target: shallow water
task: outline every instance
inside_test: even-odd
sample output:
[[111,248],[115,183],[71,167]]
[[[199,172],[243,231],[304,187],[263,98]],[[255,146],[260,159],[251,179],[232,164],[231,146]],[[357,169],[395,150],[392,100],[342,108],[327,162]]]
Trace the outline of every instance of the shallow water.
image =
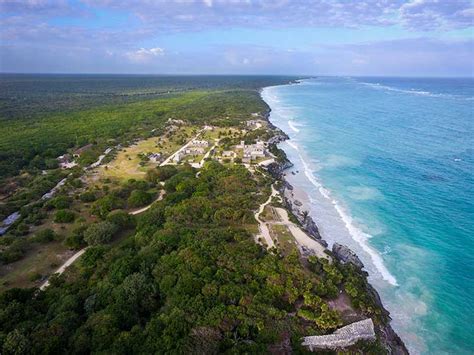
[[304,80],[300,84],[265,88],[261,94],[272,109],[270,120],[288,133],[291,139],[281,145],[300,173],[290,177],[293,183],[303,187],[308,193],[312,202],[311,213],[319,225],[324,238],[331,244],[336,240],[347,244],[359,254],[393,319],[393,325],[413,353],[466,354],[474,350],[473,308],[470,299],[474,291],[474,240],[474,207],[472,202],[474,197],[474,133],[473,116],[474,79],[330,78],[323,78]]

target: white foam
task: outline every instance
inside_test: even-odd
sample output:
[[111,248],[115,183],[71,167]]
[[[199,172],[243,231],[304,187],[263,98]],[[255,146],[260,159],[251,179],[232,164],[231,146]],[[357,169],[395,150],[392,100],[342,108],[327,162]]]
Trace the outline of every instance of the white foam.
[[299,150],[299,147],[294,143],[290,140],[286,141],[286,143],[291,147],[297,151]]
[[466,100],[470,101],[474,99],[473,97],[458,95],[438,93],[435,93],[427,91],[415,89],[406,90],[393,87],[376,83],[358,82],[361,84],[375,89],[382,90],[397,92],[407,94],[411,94],[421,96],[431,97],[444,98],[456,99],[461,100]]
[[303,165],[305,175],[308,179],[318,190],[322,196],[331,202],[345,226],[345,227],[351,236],[370,257],[375,267],[385,281],[394,286],[399,286],[395,278],[385,266],[381,257],[375,250],[368,245],[368,241],[372,236],[362,231],[353,223],[353,219],[341,206],[336,199],[332,198],[330,191],[326,188],[317,180],[308,164],[300,153],[298,153],[300,159]]
[[291,120],[289,120],[288,123],[288,125],[294,132],[299,133],[300,131],[296,126],[294,122]]

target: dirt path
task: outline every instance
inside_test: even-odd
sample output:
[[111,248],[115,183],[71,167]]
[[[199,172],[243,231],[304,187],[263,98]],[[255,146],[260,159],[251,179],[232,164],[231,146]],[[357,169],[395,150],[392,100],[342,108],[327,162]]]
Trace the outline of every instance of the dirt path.
[[203,157],[201,161],[199,163],[199,168],[200,168],[204,165],[205,161],[210,155],[213,150],[214,149],[216,148],[220,140],[218,139],[216,139],[214,144],[206,153]]
[[254,215],[259,224],[259,228],[260,234],[259,233],[256,237],[257,241],[259,237],[263,237],[265,240],[268,248],[271,248],[275,246],[270,234],[267,224],[267,223],[261,220],[260,217],[261,214],[265,208],[271,201],[274,196],[276,196],[277,192],[273,185],[271,186],[272,192],[268,199],[262,204],[260,206],[258,210]]
[[160,166],[163,166],[169,164],[170,162],[176,155],[177,154],[184,150],[196,139],[202,134],[203,130],[200,130],[196,136],[194,137],[179,149],[171,155],[160,164]]
[[163,199],[165,191],[164,190],[160,190],[160,194],[158,198],[150,204],[140,209],[130,212],[128,213],[131,215],[136,215],[141,213],[149,209],[154,203]]
[[[85,247],[77,252],[63,263],[53,274],[58,274],[60,275],[71,265],[83,254],[84,254],[88,247]],[[130,215],[136,215],[141,213],[149,209],[154,203],[163,199],[165,192],[164,190],[161,190],[158,198],[150,204],[140,209],[135,211],[129,212]],[[42,290],[46,289],[49,285],[49,279],[48,279],[40,286],[40,290]]]
[[288,213],[284,208],[275,207],[275,211],[276,210],[282,222],[275,222],[275,224],[283,224],[288,228],[295,239],[300,246],[304,246],[309,249],[313,250],[319,258],[324,258],[330,260],[330,257],[324,252],[325,248],[319,243],[310,237],[299,227],[289,220]]
[[[68,267],[73,263],[85,252],[87,248],[83,248],[85,249],[82,249],[77,252],[66,261],[60,268],[56,270],[53,274],[57,274],[61,275],[66,269]],[[49,286],[49,279],[48,279],[40,286],[40,290],[44,290],[45,288]]]

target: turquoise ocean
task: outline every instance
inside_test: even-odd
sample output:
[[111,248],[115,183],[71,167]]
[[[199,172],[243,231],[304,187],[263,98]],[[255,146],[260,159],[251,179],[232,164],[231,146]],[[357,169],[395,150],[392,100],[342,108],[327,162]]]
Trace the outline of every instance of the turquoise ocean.
[[269,120],[291,136],[281,146],[295,165],[287,176],[293,185],[305,190],[311,203],[311,214],[320,228],[322,236],[331,244],[337,241],[349,246],[359,255],[369,273],[369,279],[379,292],[385,306],[391,313],[393,326],[413,354],[474,354],[474,348],[474,129],[474,79],[443,79],[319,77],[300,81],[296,84],[264,88],[262,96],[272,109]]

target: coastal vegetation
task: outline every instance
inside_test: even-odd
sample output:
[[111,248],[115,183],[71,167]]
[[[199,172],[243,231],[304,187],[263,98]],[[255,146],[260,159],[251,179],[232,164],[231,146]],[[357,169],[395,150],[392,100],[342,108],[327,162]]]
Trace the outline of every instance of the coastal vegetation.
[[[341,314],[327,306],[327,300],[337,296],[340,288],[350,282],[353,287],[359,287],[345,274],[357,277],[346,267],[311,258],[311,268],[304,268],[296,250],[288,255],[266,252],[255,242],[247,226],[255,223],[250,212],[267,198],[262,192],[271,181],[263,175],[252,176],[242,165],[227,168],[216,162],[208,162],[197,178],[191,167],[178,168],[175,175],[166,179],[166,196],[137,218],[135,232],[114,245],[109,244],[117,234],[117,224],[109,221],[93,223],[83,231],[84,241],[90,246],[80,261],[61,277],[52,277],[48,288],[36,296],[34,289],[13,289],[0,295],[0,343],[5,353],[20,348],[41,352],[106,352],[123,353],[186,352],[211,353],[231,351],[236,352],[265,352],[271,349],[301,349],[300,338],[307,334],[322,334],[342,324]],[[376,312],[365,306],[364,311],[370,314]]]
[[[268,164],[287,164],[286,156],[270,139],[284,139],[284,134],[270,125],[265,119],[268,108],[254,88],[235,86],[194,90],[177,88],[176,92],[139,101],[132,100],[115,105],[107,103],[82,110],[3,120],[10,133],[0,139],[0,150],[6,170],[2,176],[1,218],[19,210],[19,217],[0,239],[0,354],[67,353],[219,353],[306,352],[300,341],[303,336],[327,334],[346,324],[369,317],[379,326],[387,323],[387,315],[370,292],[365,275],[353,265],[341,263],[302,230],[297,218],[287,212],[277,190],[283,183],[268,170]],[[378,354],[383,340],[379,339],[373,344],[359,343],[353,349]],[[304,237],[318,245],[311,253],[303,252]],[[261,234],[261,223],[269,224],[265,242]]]

